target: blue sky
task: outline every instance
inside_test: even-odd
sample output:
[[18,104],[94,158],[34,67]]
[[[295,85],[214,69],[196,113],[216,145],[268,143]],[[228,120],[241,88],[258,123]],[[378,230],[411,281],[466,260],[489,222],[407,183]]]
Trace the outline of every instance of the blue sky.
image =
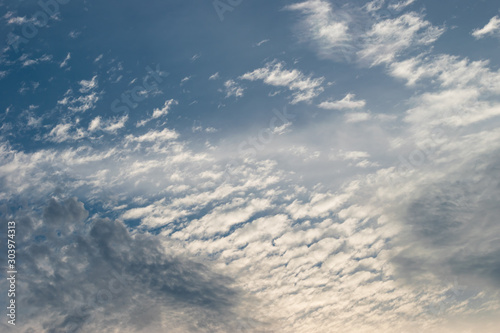
[[0,1],[0,219],[3,224],[14,219],[18,225],[20,288],[18,326],[1,328],[22,332],[163,332],[167,328],[175,332],[496,332],[500,308],[498,201],[500,197],[498,176],[500,95],[500,8],[495,1],[457,1],[391,0],[357,1],[308,0],[296,1],[130,1]]

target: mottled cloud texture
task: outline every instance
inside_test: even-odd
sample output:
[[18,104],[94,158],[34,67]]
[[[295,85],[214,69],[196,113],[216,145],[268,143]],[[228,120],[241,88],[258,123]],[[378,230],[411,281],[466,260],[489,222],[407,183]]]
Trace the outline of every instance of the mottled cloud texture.
[[[7,97],[0,100],[0,226],[16,220],[17,279],[17,327],[0,320],[0,331],[29,333],[84,332],[275,332],[416,333],[497,332],[500,325],[500,176],[500,75],[497,48],[498,18],[487,3],[424,4],[411,0],[338,1],[306,0],[285,3],[221,1],[214,3],[152,2],[151,7],[125,0],[117,9],[108,2],[60,4],[58,13],[16,52],[11,45],[0,53],[0,81]],[[0,20],[5,28],[22,37],[22,25],[35,24],[24,5],[5,5],[7,13]],[[10,287],[2,269],[0,293]],[[0,235],[4,241],[8,230],[2,227]],[[6,309],[6,298],[0,298],[0,307]]]

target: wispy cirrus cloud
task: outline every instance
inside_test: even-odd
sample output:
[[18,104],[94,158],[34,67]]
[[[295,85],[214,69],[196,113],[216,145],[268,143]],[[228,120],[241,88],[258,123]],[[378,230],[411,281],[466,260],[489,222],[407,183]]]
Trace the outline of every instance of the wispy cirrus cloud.
[[474,30],[472,34],[476,39],[480,39],[485,37],[489,35],[498,35],[500,32],[500,16],[495,16],[490,19],[490,20],[483,28]]
[[261,80],[266,84],[271,86],[288,88],[292,93],[293,98],[290,104],[294,104],[305,101],[308,102],[323,92],[324,88],[322,86],[324,79],[323,77],[315,78],[311,76],[307,76],[297,69],[287,70],[283,62],[279,62],[275,60],[275,61],[267,63],[264,67],[255,70],[244,74],[239,79],[252,81]]
[[330,58],[332,57],[337,58],[341,56],[342,50],[348,48],[352,40],[352,36],[349,31],[349,23],[351,19],[347,12],[336,9],[334,10],[330,2],[322,0],[310,0],[286,6],[285,9],[298,12],[302,14],[303,19],[298,29],[299,38],[304,41],[312,41],[317,49],[320,56]]
[[60,63],[60,68],[66,67],[67,66],[69,61],[71,58],[71,53],[68,53],[64,60]]
[[335,110],[356,109],[362,108],[366,105],[366,101],[362,100],[355,100],[355,94],[348,93],[343,99],[336,101],[326,101],[319,104],[318,107],[325,109],[331,110]]
[[401,53],[415,47],[433,44],[443,33],[445,29],[432,26],[431,23],[423,19],[421,15],[414,13],[408,13],[393,19],[389,19],[375,23],[372,27],[363,37],[364,41],[361,49],[357,52],[358,60],[371,66],[390,63],[396,59]]
[[389,8],[398,11],[400,11],[416,2],[416,0],[403,0],[389,5]]
[[95,76],[93,76],[91,80],[81,80],[79,83],[80,87],[81,85],[80,90],[79,88],[80,93],[87,93],[92,90],[93,90],[98,87],[98,79],[96,74]]
[[[298,32],[300,38],[314,41],[315,48],[320,56],[341,61],[354,61],[369,66],[374,66],[389,63],[404,52],[420,46],[429,45],[436,41],[444,33],[444,28],[436,27],[424,19],[422,15],[414,12],[404,13],[399,16],[381,19],[375,14],[385,6],[384,1],[374,1],[369,3],[365,9],[369,14],[364,13],[354,9],[334,8],[330,2],[323,0],[310,0],[285,7],[286,9],[300,12],[303,16]],[[412,3],[405,4],[397,4],[398,10],[403,8]]]
[[100,99],[100,93],[96,91],[98,87],[98,76],[94,75],[91,80],[82,80],[78,82],[79,87],[78,92],[80,93],[79,97],[71,88],[66,91],[63,98],[57,101],[57,104],[62,106],[73,112],[85,112],[95,108],[97,103]]

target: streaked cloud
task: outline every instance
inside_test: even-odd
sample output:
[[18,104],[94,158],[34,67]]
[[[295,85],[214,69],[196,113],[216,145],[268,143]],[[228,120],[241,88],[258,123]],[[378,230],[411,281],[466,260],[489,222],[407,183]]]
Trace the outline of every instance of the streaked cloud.
[[349,92],[342,100],[334,101],[327,101],[323,102],[318,105],[321,108],[331,110],[335,110],[356,109],[362,108],[366,105],[366,101],[362,100],[355,100],[355,95],[350,93]]
[[391,62],[399,55],[408,49],[423,45],[429,45],[436,41],[443,33],[445,29],[432,26],[431,23],[425,20],[419,15],[415,13],[408,13],[393,19],[388,19],[374,24],[370,30],[365,33],[363,45],[357,53],[360,62],[367,63],[372,66]]
[[490,19],[490,20],[483,28],[474,30],[472,34],[476,39],[480,39],[486,37],[484,36],[498,34],[500,31],[500,16],[495,16]]
[[311,76],[307,76],[297,69],[289,70],[285,68],[285,63],[274,61],[268,63],[263,67],[244,74],[239,79],[252,81],[261,80],[266,84],[277,87],[285,87],[293,92],[291,104],[295,104],[304,101],[309,101],[322,93],[324,89],[322,86],[324,79],[323,77],[315,78]]

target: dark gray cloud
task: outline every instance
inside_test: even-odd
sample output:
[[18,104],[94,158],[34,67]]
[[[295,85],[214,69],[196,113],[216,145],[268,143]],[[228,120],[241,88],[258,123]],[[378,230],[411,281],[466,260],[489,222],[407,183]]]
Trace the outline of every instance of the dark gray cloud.
[[455,176],[448,177],[450,180],[428,185],[409,206],[404,217],[405,231],[398,236],[400,244],[406,248],[395,259],[400,275],[416,282],[429,273],[442,280],[457,278],[470,287],[477,290],[489,289],[496,292],[500,286],[500,227],[498,220],[500,213],[500,184],[498,159],[491,156],[478,161],[465,173],[461,173],[459,177]]
[[20,233],[24,233],[23,247],[18,250],[19,255],[18,270],[20,275],[18,302],[18,322],[25,332],[102,332],[115,328],[136,332],[142,331],[149,332],[164,331],[166,321],[172,331],[214,332],[234,331],[240,321],[246,321],[234,312],[243,296],[233,285],[231,278],[218,274],[205,265],[185,258],[171,256],[166,254],[157,238],[151,235],[130,233],[122,222],[105,219],[87,220],[88,214],[83,204],[74,197],[63,201],[51,199],[43,211],[42,221],[38,224],[33,217],[20,217],[17,221]]

